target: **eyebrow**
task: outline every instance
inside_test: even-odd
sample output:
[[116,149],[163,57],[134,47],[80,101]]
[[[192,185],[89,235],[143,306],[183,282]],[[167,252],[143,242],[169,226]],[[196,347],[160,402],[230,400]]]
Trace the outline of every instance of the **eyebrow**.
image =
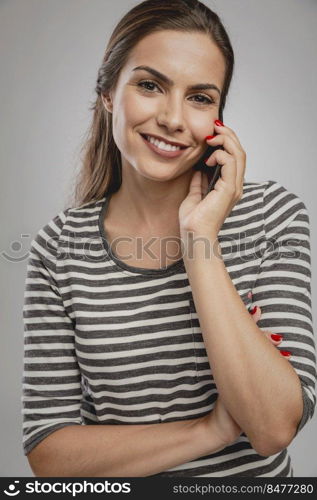
[[[141,65],[134,68],[133,67],[133,71],[140,70],[144,70],[152,74],[157,78],[161,80],[170,86],[174,84],[174,81],[172,80],[168,77],[157,70],[148,66]],[[196,84],[189,87],[190,90],[216,90],[221,96],[221,93],[219,89],[216,85],[208,83],[202,83],[200,84]]]

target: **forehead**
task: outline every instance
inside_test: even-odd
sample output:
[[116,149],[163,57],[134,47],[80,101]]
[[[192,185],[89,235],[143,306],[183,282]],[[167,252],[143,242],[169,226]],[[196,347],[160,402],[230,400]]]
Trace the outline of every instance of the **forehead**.
[[138,42],[132,50],[126,63],[124,70],[128,72],[132,71],[135,66],[142,65],[148,65],[160,71],[175,80],[177,79],[203,82],[207,82],[211,79],[221,87],[223,82],[225,67],[225,63],[224,58],[220,50],[207,34],[196,32],[187,33],[178,31],[168,30],[155,32],[148,35]]

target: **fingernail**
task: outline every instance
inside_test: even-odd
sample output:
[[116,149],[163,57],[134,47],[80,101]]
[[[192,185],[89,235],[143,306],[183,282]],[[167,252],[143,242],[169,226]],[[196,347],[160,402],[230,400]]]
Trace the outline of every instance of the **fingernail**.
[[248,298],[252,298],[252,293],[251,290],[248,294]]
[[254,315],[257,310],[257,306],[254,306],[254,307],[250,312],[251,315]]
[[215,120],[215,122],[214,123],[218,126],[224,126],[224,124],[219,120]]
[[275,341],[279,341],[282,340],[283,336],[281,335],[275,334],[271,334],[271,338]]
[[280,351],[281,354],[286,357],[291,356],[291,352],[287,351]]
[[205,141],[208,140],[210,140],[214,138],[215,137],[217,136],[215,135],[211,135],[213,136],[207,136],[205,137]]

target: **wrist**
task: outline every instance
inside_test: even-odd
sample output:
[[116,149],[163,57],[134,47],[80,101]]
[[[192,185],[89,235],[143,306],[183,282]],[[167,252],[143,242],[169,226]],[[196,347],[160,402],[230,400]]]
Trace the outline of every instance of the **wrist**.
[[228,445],[227,441],[223,438],[217,425],[216,419],[213,411],[208,414],[195,420],[194,423],[194,429],[196,442],[200,442],[202,447],[202,456],[206,455],[220,451]]
[[198,260],[207,260],[209,261],[216,258],[222,261],[223,259],[221,252],[221,249],[218,238],[218,235],[212,234],[208,234],[196,233],[193,231],[181,231],[181,237],[183,248],[183,258],[186,263],[194,262]]
[[180,226],[180,233],[181,237],[185,239],[188,237],[187,235],[193,236],[195,238],[205,238],[214,241],[218,239],[218,233],[212,230],[208,231],[204,230],[200,230],[190,229]]

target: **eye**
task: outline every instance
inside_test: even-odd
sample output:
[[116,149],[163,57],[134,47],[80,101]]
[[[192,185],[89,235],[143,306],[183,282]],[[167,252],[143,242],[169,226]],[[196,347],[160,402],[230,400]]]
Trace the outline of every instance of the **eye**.
[[[217,101],[211,97],[208,97],[202,94],[197,94],[193,96],[190,99],[200,97],[204,100],[200,101],[195,101],[199,104],[205,104],[210,105],[208,104],[213,104]],[[153,88],[149,90],[148,86],[154,85],[153,86],[159,89],[158,85],[150,80],[145,80],[143,81],[138,83],[137,85],[147,92],[153,92]]]
[[201,94],[198,94],[192,97],[196,98],[198,97],[203,99],[203,101],[195,101],[201,104],[211,104],[215,103],[215,100],[213,98],[209,97],[206,96]]
[[150,88],[147,87],[152,85],[157,88],[158,88],[157,84],[155,82],[148,80],[145,81],[142,81],[137,84],[140,87],[149,92],[151,92],[154,90]]

